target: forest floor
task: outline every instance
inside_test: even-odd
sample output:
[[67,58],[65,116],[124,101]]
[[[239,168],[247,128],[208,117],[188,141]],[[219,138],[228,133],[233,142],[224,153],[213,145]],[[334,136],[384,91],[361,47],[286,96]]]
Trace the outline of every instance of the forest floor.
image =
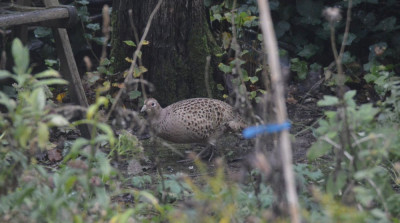
[[[183,173],[195,179],[203,174],[193,162],[182,162],[182,160],[188,159],[190,152],[198,153],[205,147],[195,144],[171,144],[165,145],[163,140],[154,137],[140,141],[144,149],[144,159],[137,160],[133,159],[120,162],[114,164],[125,176],[132,177],[138,174],[150,175],[154,179],[159,178],[159,170],[164,175]],[[288,109],[288,115],[292,125],[291,131],[293,157],[294,163],[302,163],[307,162],[306,153],[308,149],[316,139],[313,134],[312,129],[315,128],[322,115],[322,111],[316,104],[322,95],[314,96],[316,95],[295,99],[289,95],[287,103]],[[244,171],[246,171],[246,166],[251,162],[249,158],[254,150],[254,140],[248,140],[238,137],[233,134],[226,134],[218,140],[212,160],[202,159],[208,168],[208,174],[212,174],[216,170],[216,165],[215,161],[222,157],[226,162],[226,170],[229,176],[237,176]],[[267,146],[269,151],[273,149],[273,143]],[[156,156],[158,161],[159,168],[157,171],[157,165]]]

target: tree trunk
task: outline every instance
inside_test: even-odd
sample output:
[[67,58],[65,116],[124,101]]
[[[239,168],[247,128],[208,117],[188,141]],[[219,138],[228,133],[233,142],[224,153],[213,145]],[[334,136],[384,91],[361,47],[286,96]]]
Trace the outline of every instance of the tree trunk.
[[[164,0],[152,23],[149,33],[146,39],[151,43],[142,48],[142,56],[143,64],[148,70],[143,77],[155,85],[155,92],[151,93],[151,96],[156,97],[163,106],[181,99],[195,97],[207,97],[205,77],[206,56],[213,55],[220,51],[215,42],[208,27],[203,0]],[[112,45],[113,49],[111,55],[114,59],[114,66],[115,70],[121,70],[130,65],[125,60],[126,56],[131,58],[134,49],[126,45],[121,41],[128,40],[135,40],[133,29],[129,22],[129,15],[128,10],[132,8],[134,25],[138,31],[139,39],[142,35],[148,19],[158,0],[149,0],[145,1],[131,0],[114,0],[113,5],[112,24],[113,28]],[[216,67],[216,61],[209,69],[209,80],[208,84],[214,93],[215,85],[213,79],[213,74],[217,71],[211,67]]]

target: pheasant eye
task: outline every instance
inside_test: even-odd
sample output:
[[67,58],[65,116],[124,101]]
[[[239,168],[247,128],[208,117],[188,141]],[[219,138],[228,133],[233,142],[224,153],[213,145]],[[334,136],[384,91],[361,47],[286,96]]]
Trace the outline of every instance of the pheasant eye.
[[153,101],[153,103],[151,103],[151,106],[154,107],[156,105]]

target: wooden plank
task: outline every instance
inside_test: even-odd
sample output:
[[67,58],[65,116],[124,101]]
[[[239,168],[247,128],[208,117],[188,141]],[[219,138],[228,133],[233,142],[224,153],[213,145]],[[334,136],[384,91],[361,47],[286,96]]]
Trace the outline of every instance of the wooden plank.
[[[88,103],[82,84],[77,67],[71,47],[68,35],[66,29],[62,28],[53,28],[53,34],[55,39],[57,51],[58,56],[60,60],[60,66],[61,74],[70,82],[69,89],[72,99],[75,103],[80,105],[84,107],[88,107]],[[87,138],[90,138],[91,133],[89,125],[80,125],[79,128],[83,136]],[[45,6],[58,6],[59,4],[58,0],[44,0]]]
[[35,23],[42,22],[46,21],[48,24],[49,20],[65,19],[69,19],[69,12],[67,8],[62,7],[58,8],[54,8],[42,9],[33,11],[25,12],[18,12],[10,14],[2,15],[0,15],[0,27],[7,27],[11,26],[32,24]]

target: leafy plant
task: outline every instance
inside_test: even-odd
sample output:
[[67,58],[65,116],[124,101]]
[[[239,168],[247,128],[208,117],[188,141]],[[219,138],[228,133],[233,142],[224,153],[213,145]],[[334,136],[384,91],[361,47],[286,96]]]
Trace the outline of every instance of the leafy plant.
[[[390,154],[398,154],[396,145],[399,138],[397,133],[389,133],[393,127],[389,126],[383,127],[376,122],[375,117],[378,113],[380,109],[375,108],[370,104],[357,105],[354,100],[355,91],[349,91],[344,96],[347,114],[351,137],[349,144],[344,149],[339,142],[339,134],[343,134],[342,130],[343,120],[338,119],[339,111],[325,111],[326,120],[320,120],[319,127],[315,130],[315,134],[319,137],[318,141],[312,146],[308,152],[308,156],[310,160],[314,160],[322,156],[333,152],[336,154],[335,159],[337,166],[330,171],[326,180],[326,189],[327,193],[346,199],[350,196],[355,196],[347,202],[356,202],[368,209],[374,209],[369,218],[377,220],[389,220],[393,217],[398,217],[398,213],[399,206],[391,202],[399,202],[400,198],[393,189],[390,183],[391,175],[390,168],[385,168],[390,161]],[[326,96],[317,104],[321,106],[339,106],[339,99],[332,96]],[[338,154],[342,149],[344,154]]]

